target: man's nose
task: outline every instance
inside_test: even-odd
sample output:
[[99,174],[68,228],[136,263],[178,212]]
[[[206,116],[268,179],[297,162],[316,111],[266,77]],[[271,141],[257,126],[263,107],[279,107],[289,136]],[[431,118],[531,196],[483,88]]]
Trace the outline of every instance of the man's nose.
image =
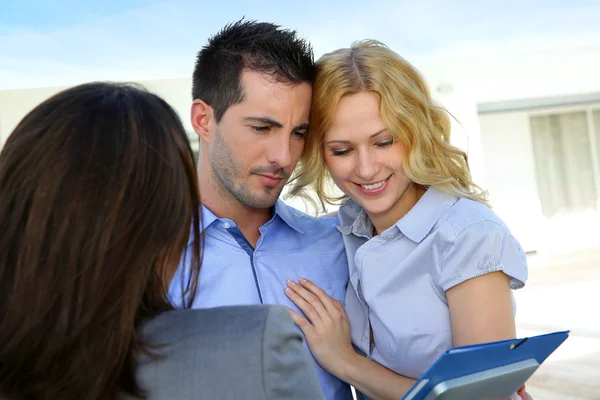
[[268,161],[273,164],[277,164],[281,168],[286,170],[290,167],[292,160],[291,153],[291,149],[290,138],[286,135],[274,135],[274,136],[269,144],[269,147],[267,157]]

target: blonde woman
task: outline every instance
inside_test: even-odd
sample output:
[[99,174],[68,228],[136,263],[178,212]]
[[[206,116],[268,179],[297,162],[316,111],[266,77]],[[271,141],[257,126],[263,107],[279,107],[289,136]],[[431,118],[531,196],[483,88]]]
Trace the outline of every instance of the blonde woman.
[[409,63],[378,41],[364,41],[325,55],[319,60],[313,96],[311,131],[293,194],[301,194],[309,187],[315,191],[322,203],[339,201],[326,188],[330,178],[344,194],[345,201],[338,212],[349,262],[351,284],[347,292],[345,309],[310,281],[289,282],[285,292],[306,316],[292,312],[293,318],[303,331],[314,355],[324,368],[355,387],[364,397],[378,399],[399,399],[425,370],[445,351],[455,346],[515,338],[514,310],[511,290],[523,287],[527,277],[526,258],[519,244],[502,221],[489,209],[484,192],[471,180],[466,153],[450,144],[450,124],[448,113],[433,101],[421,76]]

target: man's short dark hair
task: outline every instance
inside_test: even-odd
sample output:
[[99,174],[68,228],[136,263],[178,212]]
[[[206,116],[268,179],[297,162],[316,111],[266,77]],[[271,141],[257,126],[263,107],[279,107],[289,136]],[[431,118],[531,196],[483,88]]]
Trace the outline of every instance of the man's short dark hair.
[[271,23],[242,20],[226,25],[222,30],[210,38],[206,46],[201,49],[197,56],[193,77],[192,95],[194,100],[201,99],[214,109],[216,120],[219,121],[230,106],[242,102],[244,97],[241,81],[242,71],[245,69],[266,74],[279,82],[298,84],[306,82],[312,85],[315,76],[313,51],[311,45],[305,40],[298,37],[295,31],[283,29]]

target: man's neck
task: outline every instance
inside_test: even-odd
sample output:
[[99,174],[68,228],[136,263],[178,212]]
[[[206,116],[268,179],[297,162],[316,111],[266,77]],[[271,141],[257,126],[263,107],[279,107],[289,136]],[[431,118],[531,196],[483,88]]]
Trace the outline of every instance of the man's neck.
[[264,209],[251,208],[237,200],[232,194],[217,186],[216,182],[212,181],[206,176],[200,175],[199,184],[202,205],[209,209],[215,215],[220,218],[228,218],[233,220],[250,244],[255,248],[260,236],[259,228],[271,219],[274,212],[274,208]]

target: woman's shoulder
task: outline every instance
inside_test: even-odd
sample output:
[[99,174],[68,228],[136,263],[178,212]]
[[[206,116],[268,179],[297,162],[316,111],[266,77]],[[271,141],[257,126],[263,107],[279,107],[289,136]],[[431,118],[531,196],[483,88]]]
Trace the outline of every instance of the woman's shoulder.
[[[301,395],[308,393],[308,398],[315,398],[314,394],[320,391],[316,376],[310,376],[312,366],[308,355],[302,345],[302,338],[285,307],[278,305],[263,306],[235,306],[206,309],[169,311],[161,314],[143,326],[141,340],[154,347],[152,351],[158,358],[143,353],[138,360],[137,373],[141,386],[148,390],[150,399],[183,398],[281,398],[271,394],[290,384],[294,378],[289,371],[293,370],[306,389],[298,383],[298,391]],[[311,385],[304,382],[309,378],[314,378]]]
[[446,230],[449,235],[455,237],[459,236],[467,230],[483,230],[487,232],[501,232],[510,233],[508,228],[499,216],[486,205],[470,199],[465,198],[461,198],[450,207],[446,211],[440,220],[439,228]]
[[[189,310],[175,310],[162,313],[142,326],[140,337],[144,340],[153,343],[168,343],[166,351],[176,353],[183,350],[187,352],[197,351],[203,353],[211,352],[234,353],[241,349],[260,348],[268,341],[289,340],[291,336],[297,335],[301,339],[287,310],[282,305],[243,305]],[[224,348],[223,343],[228,343]]]
[[446,290],[455,285],[464,281],[489,272],[502,271],[510,277],[511,288],[515,289],[523,287],[527,277],[527,262],[525,254],[518,241],[500,218],[489,208],[484,204],[471,200],[462,198],[446,211],[437,239],[441,242],[436,247],[440,253],[440,262],[438,266],[439,284]]

